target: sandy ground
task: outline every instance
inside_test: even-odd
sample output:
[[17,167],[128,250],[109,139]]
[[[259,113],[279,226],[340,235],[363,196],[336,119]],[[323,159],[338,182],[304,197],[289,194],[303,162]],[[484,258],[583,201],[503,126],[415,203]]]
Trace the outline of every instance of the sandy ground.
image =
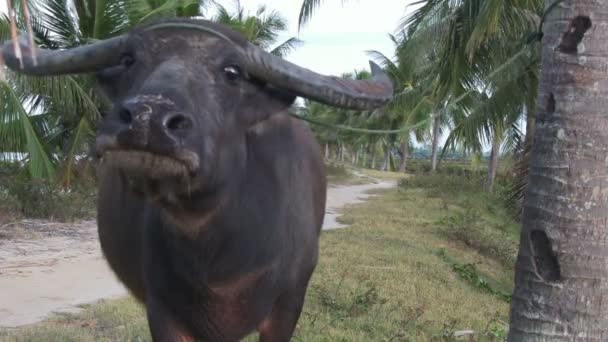
[[[79,310],[79,305],[94,302],[100,299],[124,296],[127,292],[108,267],[99,248],[95,221],[85,221],[75,224],[53,223],[31,220],[19,222],[29,231],[36,230],[37,239],[22,239],[0,240],[0,327],[12,327],[34,323],[43,319],[52,312],[74,312]],[[368,196],[366,192],[372,189],[394,187],[394,182],[377,181],[373,184],[342,186],[333,186],[328,189],[327,208],[323,229],[332,229],[345,227],[336,221],[339,215],[338,210],[345,205],[364,201]]]

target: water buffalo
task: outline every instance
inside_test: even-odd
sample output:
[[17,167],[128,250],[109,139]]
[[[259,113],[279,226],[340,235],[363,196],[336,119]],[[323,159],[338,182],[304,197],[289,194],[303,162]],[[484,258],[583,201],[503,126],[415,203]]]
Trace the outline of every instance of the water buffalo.
[[258,330],[261,341],[288,341],[299,318],[309,280],[317,264],[318,240],[324,216],[326,197],[326,177],[320,149],[307,125],[285,114],[298,96],[343,108],[367,110],[383,106],[392,97],[392,84],[379,68],[372,63],[373,79],[365,81],[345,80],[318,74],[263,51],[226,27],[203,20],[173,19],[157,21],[139,27],[124,35],[67,50],[37,50],[37,62],[31,56],[32,51],[23,45],[24,60],[18,61],[10,43],[5,44],[2,53],[7,65],[18,72],[39,76],[81,73],[93,73],[112,106],[99,125],[95,144],[99,178],[98,211],[99,238],[104,255],[115,274],[146,308],[150,331],[155,341],[237,341]]

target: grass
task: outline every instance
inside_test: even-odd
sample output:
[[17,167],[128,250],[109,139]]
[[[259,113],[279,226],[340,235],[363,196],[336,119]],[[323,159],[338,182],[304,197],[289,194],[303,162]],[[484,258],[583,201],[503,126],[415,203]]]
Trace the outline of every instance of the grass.
[[[511,293],[513,281],[513,261],[517,238],[517,226],[501,206],[500,198],[483,193],[477,180],[447,175],[419,175],[408,177],[363,171],[369,175],[401,178],[400,187],[374,192],[381,194],[364,203],[346,207],[340,221],[352,225],[348,228],[322,232],[321,256],[309,288],[306,303],[293,341],[463,341],[455,336],[461,331],[472,330],[476,333],[466,337],[466,341],[505,341],[509,301],[499,294]],[[0,331],[0,341],[150,341],[145,316],[140,306],[128,298],[86,306],[82,313],[56,316],[44,322],[15,330]],[[472,207],[476,215],[466,214]]]

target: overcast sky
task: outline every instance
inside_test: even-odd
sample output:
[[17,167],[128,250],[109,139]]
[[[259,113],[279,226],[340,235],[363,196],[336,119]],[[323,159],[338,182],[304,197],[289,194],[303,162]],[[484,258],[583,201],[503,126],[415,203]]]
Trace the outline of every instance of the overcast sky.
[[[285,58],[297,64],[325,74],[340,74],[344,72],[351,72],[355,69],[369,68],[366,50],[377,50],[392,58],[394,47],[387,34],[393,33],[406,13],[406,6],[414,0],[324,0],[312,19],[298,35],[297,27],[298,17],[302,0],[242,0],[242,5],[253,14],[259,5],[265,4],[268,8],[278,11],[288,21],[289,29],[282,37],[282,41],[290,37],[296,36],[305,43]],[[229,9],[234,9],[234,0],[222,0],[218,1]]]
[[[333,74],[338,75],[344,72],[351,72],[355,69],[369,68],[366,50],[377,50],[392,58],[393,50],[392,42],[388,38],[388,33],[393,33],[400,21],[411,8],[405,8],[414,0],[323,0],[322,5],[316,12],[313,18],[298,35],[297,24],[301,0],[240,0],[246,10],[253,14],[259,5],[266,5],[269,10],[276,10],[288,21],[289,29],[281,37],[280,42],[295,36],[304,41],[304,45],[289,54],[286,58],[292,62],[324,74]],[[231,11],[235,8],[234,0],[217,0]],[[6,1],[0,0],[0,12],[6,12]]]

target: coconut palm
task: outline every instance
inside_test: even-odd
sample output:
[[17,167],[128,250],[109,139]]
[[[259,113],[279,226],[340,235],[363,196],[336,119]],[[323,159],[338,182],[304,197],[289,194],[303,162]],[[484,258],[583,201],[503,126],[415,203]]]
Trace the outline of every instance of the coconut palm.
[[[468,132],[483,130],[481,126],[498,125],[515,110],[523,115],[525,106],[533,102],[535,91],[528,91],[535,88],[535,74],[538,68],[538,44],[528,44],[525,40],[527,34],[535,32],[539,24],[542,5],[539,0],[529,1],[510,0],[506,1],[493,1],[468,0],[456,2],[445,0],[430,0],[402,22],[402,26],[412,37],[408,42],[407,52],[411,61],[431,53],[436,56],[434,72],[437,76],[435,91],[437,95],[446,104],[449,113],[451,108],[467,98],[476,98],[480,108],[493,108],[483,114],[483,122],[468,119],[467,123],[483,123],[475,128],[469,127]],[[470,138],[478,142],[484,135],[459,134],[455,136]],[[497,144],[501,139],[490,139]],[[464,124],[460,121],[459,128]],[[486,130],[493,136],[491,130]]]
[[[604,100],[608,97],[608,88],[600,85],[608,81],[608,71],[600,66],[608,64],[608,54],[605,48],[608,32],[602,28],[608,24],[607,17],[594,14],[607,12],[608,5],[605,1],[585,0],[564,0],[556,10],[549,11],[543,42],[541,79],[537,104],[537,123],[531,155],[530,180],[524,204],[520,248],[516,264],[515,287],[511,309],[508,341],[604,341],[608,335],[608,315],[603,300],[608,294],[608,245],[605,238],[608,207],[608,192],[604,190],[608,177],[605,157],[608,146],[607,119]],[[548,9],[556,1],[547,0]],[[583,56],[593,56],[592,62]],[[577,8],[582,11],[564,10]]]
[[[406,32],[409,38],[403,41],[403,60],[408,62],[416,69],[426,69],[428,74],[434,75],[431,100],[436,104],[433,110],[433,165],[437,164],[437,142],[442,130],[451,124],[461,131],[453,133],[449,141],[452,145],[465,138],[476,141],[468,144],[473,145],[489,139],[495,147],[502,141],[500,132],[494,134],[492,129],[484,130],[489,134],[483,135],[484,127],[510,126],[503,118],[513,118],[510,111],[514,110],[525,116],[534,102],[539,58],[537,37],[543,9],[541,0],[465,0],[461,1],[439,0],[424,0],[411,5],[422,5],[404,20],[396,32]],[[475,99],[480,108],[492,107],[492,110],[465,121],[460,120],[456,127],[454,117],[460,103],[468,98]],[[300,16],[300,27],[306,22],[320,4],[321,0],[303,0]],[[476,134],[462,134],[463,124],[478,126],[466,128],[467,132]],[[470,108],[463,112],[477,111]],[[529,133],[534,125],[528,125]],[[528,133],[525,141],[530,142]],[[485,96],[478,96],[481,91]],[[509,130],[502,129],[503,133]]]
[[238,0],[236,0],[233,13],[223,6],[217,3],[217,14],[212,20],[226,25],[237,31],[241,32],[248,40],[278,56],[284,56],[302,44],[299,39],[292,37],[283,42],[277,44],[279,34],[287,29],[287,22],[277,11],[269,11],[267,7],[263,5],[259,6],[254,15],[247,14],[245,9]]
[[416,130],[404,130],[399,138],[400,142],[401,162],[399,166],[399,172],[405,172],[413,133],[418,141],[422,140],[425,131],[429,129],[428,125],[419,125],[424,122],[430,123],[429,117],[432,107],[432,102],[429,98],[430,94],[428,85],[432,78],[422,70],[413,68],[411,63],[404,59],[403,42],[408,36],[404,34],[399,37],[388,34],[395,47],[395,54],[392,59],[386,56],[382,52],[372,50],[367,53],[386,70],[394,85],[395,93],[395,97],[387,107],[387,113],[395,123],[406,127],[411,126],[416,126]]
[[[378,111],[357,111],[340,109],[328,106],[312,101],[306,100],[305,105],[300,112],[303,117],[308,120],[313,122],[312,128],[320,142],[326,145],[326,156],[329,156],[330,146],[336,149],[336,159],[340,161],[344,159],[345,152],[348,148],[354,163],[357,159],[357,155],[362,155],[364,161],[367,160],[366,154],[368,149],[374,156],[374,148],[380,140],[376,135],[362,134],[361,132],[348,129],[339,129],[346,127],[367,130],[381,130],[391,128],[394,123],[389,116],[382,112]],[[352,73],[345,73],[340,76],[346,79],[367,79],[371,78],[370,72],[366,70],[356,70]],[[385,151],[387,147],[388,140],[384,139]]]

